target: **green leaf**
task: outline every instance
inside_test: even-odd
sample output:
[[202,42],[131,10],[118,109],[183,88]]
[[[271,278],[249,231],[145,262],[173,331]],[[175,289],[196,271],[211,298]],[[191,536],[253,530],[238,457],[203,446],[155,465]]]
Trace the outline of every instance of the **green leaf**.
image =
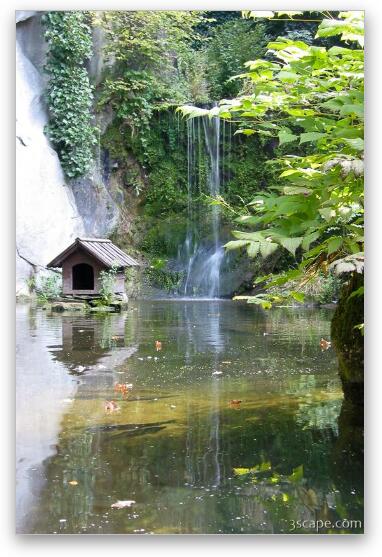
[[280,71],[277,76],[281,81],[285,81],[286,82],[291,83],[295,82],[299,78],[298,74],[295,73],[290,71]]
[[246,246],[249,242],[248,240],[233,240],[235,241],[230,241],[224,245],[225,249],[228,251]]
[[347,145],[358,151],[364,151],[364,140],[361,138],[357,138],[351,139],[345,138],[344,140]]
[[250,469],[248,468],[242,468],[238,467],[233,469],[234,474],[238,476],[246,475],[250,473]]
[[305,298],[305,296],[302,292],[292,291],[291,290],[290,294],[295,300],[301,303],[303,303]]
[[301,237],[296,237],[292,238],[280,238],[280,244],[286,249],[293,255],[295,255],[296,249],[301,245],[303,238]]
[[351,293],[351,296],[350,294],[349,299],[353,298],[354,297],[363,296],[364,294],[364,286],[362,286],[358,288],[358,289]]
[[260,252],[263,258],[267,257],[273,253],[278,249],[278,244],[270,241],[265,241],[260,244]]
[[279,140],[279,144],[281,145],[295,141],[298,139],[298,136],[297,136],[293,134],[289,131],[283,130],[281,130],[278,135]]
[[255,257],[258,255],[260,247],[260,243],[258,242],[252,242],[248,245],[247,252],[249,257]]
[[254,281],[254,285],[259,284],[266,281],[272,277],[272,275],[270,274],[266,275],[265,275],[257,277]]
[[340,112],[341,115],[355,115],[363,120],[364,116],[364,105],[362,104],[345,104],[345,105],[341,107]]
[[323,218],[327,221],[330,221],[336,214],[334,210],[330,208],[321,208],[323,209],[319,209],[319,212]]
[[305,187],[299,186],[285,186],[283,189],[284,194],[287,195],[298,195],[300,194],[306,196],[310,195],[313,191],[314,190]]
[[306,133],[302,133],[300,136],[300,144],[302,144],[308,142],[313,142],[318,140],[326,136],[327,134],[319,132],[308,132]]
[[296,483],[302,480],[303,476],[303,465],[301,465],[296,468],[294,468],[292,474],[288,476],[288,478],[291,482]]
[[328,240],[327,249],[327,254],[330,255],[335,252],[342,246],[343,242],[343,238],[339,237],[333,237]]
[[272,307],[272,303],[268,300],[263,299],[258,297],[252,296],[254,297],[248,297],[247,299],[247,303],[251,304],[262,305],[260,306],[264,309],[271,309]]
[[234,135],[238,134],[242,134],[247,135],[247,136],[252,135],[256,133],[255,130],[249,129],[240,129],[236,131]]

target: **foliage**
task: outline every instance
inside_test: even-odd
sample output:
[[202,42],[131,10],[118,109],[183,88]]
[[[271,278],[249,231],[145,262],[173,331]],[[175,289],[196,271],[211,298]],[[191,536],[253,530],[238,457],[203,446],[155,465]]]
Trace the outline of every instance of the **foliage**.
[[45,302],[53,298],[59,297],[61,294],[62,282],[61,275],[56,273],[52,273],[47,276],[40,276],[35,282],[35,290],[39,301]]
[[[284,274],[281,281],[299,278],[306,281],[338,259],[363,250],[363,49],[363,14],[359,12],[344,12],[339,14],[339,19],[323,19],[318,28],[316,37],[340,36],[343,41],[355,41],[357,45],[326,48],[281,38],[268,44],[268,54],[273,59],[247,61],[248,71],[240,76],[247,84],[247,94],[235,99],[221,102],[219,108],[208,112],[211,117],[217,113],[222,117],[238,123],[244,135],[256,134],[278,139],[280,145],[290,145],[289,154],[272,161],[280,170],[280,185],[256,196],[248,205],[248,214],[239,216],[237,220],[245,229],[233,233],[236,239],[226,245],[228,249],[246,247],[249,257],[267,257],[281,247],[302,259],[298,269]],[[294,152],[296,144],[308,146],[308,154],[296,156]],[[192,117],[194,113],[193,107],[185,107],[184,112]],[[269,284],[273,285],[275,277],[267,277]],[[194,114],[200,116],[200,108]]]
[[190,61],[190,44],[200,39],[194,29],[202,17],[202,12],[188,11],[107,11],[95,21],[104,27],[107,40],[106,53],[109,59],[114,61],[112,70],[105,76],[99,100],[99,106],[110,105],[113,109],[117,120],[129,129],[132,137],[137,136],[145,154],[150,121],[155,110],[162,110],[185,100],[187,91],[186,66]]
[[239,93],[240,89],[240,85],[239,80],[230,79],[237,74],[238,69],[243,67],[245,62],[250,59],[255,59],[265,54],[266,41],[265,34],[265,26],[261,23],[254,26],[248,21],[241,19],[235,21],[230,20],[226,22],[214,29],[214,33],[207,45],[205,49],[205,53],[207,62],[206,67],[206,76],[211,99],[231,98]]
[[36,285],[37,283],[35,274],[33,274],[25,281],[29,292],[34,292],[36,289]]
[[[279,286],[269,287],[268,292],[269,295],[264,298],[269,302],[270,295],[274,300],[277,295],[281,300],[291,298],[295,301],[300,302],[309,303],[330,304],[339,300],[340,294],[345,281],[343,278],[331,272],[326,274],[319,272],[316,276],[302,286],[298,279]],[[259,300],[258,295],[255,299]]]
[[47,62],[45,68],[48,78],[46,94],[50,117],[50,121],[46,128],[46,132],[59,156],[63,168],[68,178],[74,178],[86,174],[90,167],[93,156],[93,146],[96,142],[95,128],[92,124],[91,108],[93,96],[85,64],[92,54],[92,47],[91,30],[87,21],[88,17],[86,13],[81,11],[57,12],[53,11],[44,14],[42,20],[45,27],[45,39],[48,45]]
[[156,258],[152,260],[151,264],[145,273],[150,285],[170,293],[176,293],[178,290],[184,278],[182,272],[171,271],[166,268],[167,260],[160,258]]
[[118,271],[118,265],[114,265],[108,270],[102,270],[100,273],[99,278],[101,286],[100,291],[102,302],[106,305],[110,304],[114,297],[114,289],[117,275]]

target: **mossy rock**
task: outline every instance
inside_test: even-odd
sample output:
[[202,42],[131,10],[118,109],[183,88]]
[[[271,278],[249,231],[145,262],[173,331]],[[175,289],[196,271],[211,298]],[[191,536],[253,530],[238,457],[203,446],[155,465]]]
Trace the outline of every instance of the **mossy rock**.
[[55,302],[51,304],[51,311],[55,312],[76,311],[86,311],[87,306],[86,303],[78,302]]
[[344,287],[334,315],[331,326],[331,337],[338,356],[340,377],[342,382],[345,396],[354,401],[363,399],[364,367],[364,339],[362,333],[356,326],[364,322],[364,299],[363,295],[351,295],[364,285],[364,276],[355,272]]

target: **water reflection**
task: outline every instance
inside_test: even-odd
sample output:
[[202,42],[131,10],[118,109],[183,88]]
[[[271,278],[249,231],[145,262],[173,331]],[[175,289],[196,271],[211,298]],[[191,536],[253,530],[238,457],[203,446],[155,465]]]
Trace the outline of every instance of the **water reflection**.
[[[362,519],[361,438],[350,437],[354,422],[341,411],[342,394],[333,351],[320,352],[319,339],[328,335],[331,314],[327,311],[281,309],[266,313],[250,306],[221,301],[189,302],[160,302],[134,303],[127,314],[95,317],[49,316],[38,310],[25,311],[20,317],[23,351],[29,351],[37,333],[40,341],[28,369],[25,359],[18,362],[18,382],[21,386],[30,369],[32,384],[41,360],[48,362],[47,376],[55,368],[60,376],[59,386],[50,380],[35,401],[55,392],[58,422],[55,430],[54,449],[43,452],[44,440],[20,438],[19,446],[22,457],[25,446],[35,446],[35,459],[39,466],[40,483],[30,461],[22,468],[36,497],[29,503],[24,483],[18,486],[21,509],[18,531],[41,533],[65,532],[104,533],[265,533],[290,532],[290,519]],[[114,382],[131,382],[134,386],[128,396],[114,395]],[[104,400],[117,396],[120,411],[106,416],[103,405]],[[110,509],[115,500],[136,500],[131,509]],[[25,398],[22,413],[24,424],[36,407]],[[58,401],[67,397],[64,385],[71,385],[70,403],[60,406]],[[340,467],[346,457],[354,463],[341,476]],[[243,400],[237,408],[228,404],[231,399]],[[86,368],[79,376],[72,373],[79,365]],[[155,351],[155,340],[162,341],[162,350]],[[42,420],[45,412],[36,408]]]

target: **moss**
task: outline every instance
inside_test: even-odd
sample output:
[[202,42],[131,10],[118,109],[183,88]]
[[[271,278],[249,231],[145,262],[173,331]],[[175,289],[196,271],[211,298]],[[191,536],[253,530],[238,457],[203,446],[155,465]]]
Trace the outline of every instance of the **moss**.
[[364,339],[361,331],[356,327],[364,322],[364,300],[363,295],[351,295],[364,285],[364,276],[355,272],[344,287],[331,324],[331,335],[332,341],[337,353],[339,362],[339,373],[343,386],[345,397],[354,400],[363,398],[364,364]]

